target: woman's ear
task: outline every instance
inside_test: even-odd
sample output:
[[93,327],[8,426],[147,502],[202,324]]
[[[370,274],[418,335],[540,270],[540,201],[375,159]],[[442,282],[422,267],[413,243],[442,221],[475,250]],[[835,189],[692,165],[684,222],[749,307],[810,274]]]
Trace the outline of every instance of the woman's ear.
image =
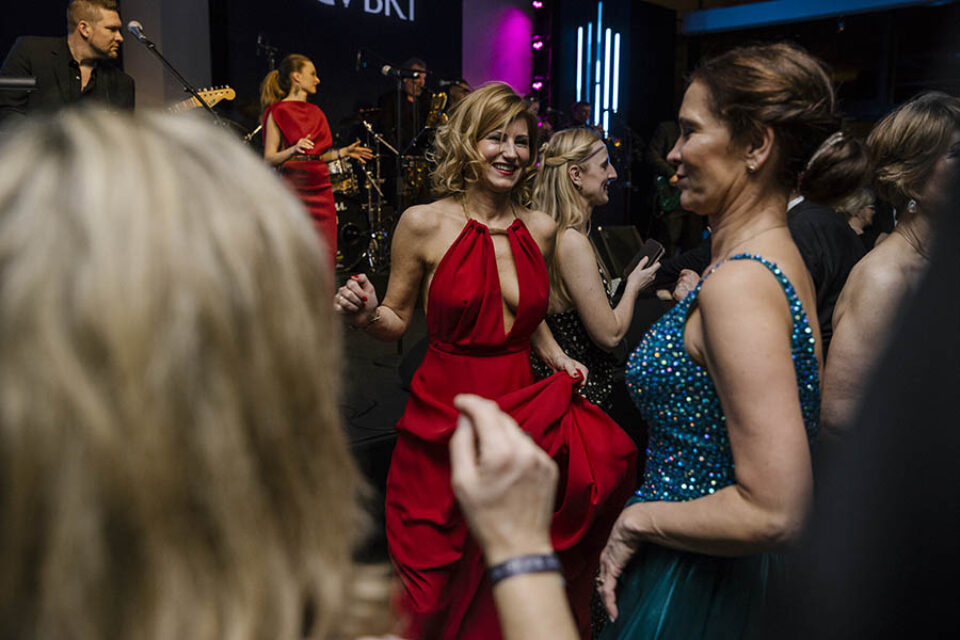
[[573,164],[568,168],[568,174],[575,188],[578,190],[582,187],[582,169],[579,165]]
[[775,134],[772,128],[766,124],[758,128],[747,147],[745,156],[747,171],[750,173],[755,173],[761,169],[770,159],[773,152],[773,146],[775,138]]

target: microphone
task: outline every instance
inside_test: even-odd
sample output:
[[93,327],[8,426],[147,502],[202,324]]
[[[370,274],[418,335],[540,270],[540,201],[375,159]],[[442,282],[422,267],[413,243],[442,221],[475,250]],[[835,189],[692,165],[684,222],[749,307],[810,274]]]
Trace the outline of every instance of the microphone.
[[448,80],[442,79],[438,81],[439,88],[444,88],[452,86],[458,85],[462,82],[459,80]]
[[148,39],[146,37],[143,32],[143,26],[139,21],[131,20],[127,26],[128,30],[137,40],[146,45],[152,45],[153,43]]
[[390,65],[384,65],[381,69],[381,73],[385,76],[397,78],[415,79],[425,72],[420,71],[394,67]]

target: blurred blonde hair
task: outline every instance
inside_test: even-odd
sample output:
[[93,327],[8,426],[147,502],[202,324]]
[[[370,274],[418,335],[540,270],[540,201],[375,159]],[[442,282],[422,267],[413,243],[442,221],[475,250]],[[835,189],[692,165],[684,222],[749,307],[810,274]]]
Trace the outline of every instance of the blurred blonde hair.
[[917,200],[938,159],[948,148],[953,131],[960,129],[960,99],[938,92],[929,92],[920,95],[903,104],[880,121],[868,136],[867,145],[873,157],[875,168],[875,178],[878,194],[896,207],[898,211],[906,210],[909,199]]
[[479,141],[494,130],[507,126],[518,118],[527,123],[530,146],[530,160],[522,169],[522,176],[510,197],[518,204],[525,205],[529,200],[536,155],[538,130],[535,117],[528,111],[526,102],[507,84],[500,82],[491,82],[469,93],[454,109],[448,123],[438,128],[430,158],[437,165],[431,176],[434,194],[438,198],[463,195],[468,186],[478,181],[484,160],[477,149]]
[[579,127],[556,132],[540,151],[540,164],[533,191],[533,207],[550,215],[557,223],[558,231],[556,235],[554,257],[549,266],[551,294],[560,307],[565,308],[571,305],[569,292],[559,272],[558,248],[564,231],[570,227],[579,228],[586,226],[593,208],[585,206],[583,198],[579,196],[570,177],[569,172],[571,166],[580,166],[594,154],[594,147],[601,139],[593,130]]
[[842,214],[848,220],[852,217],[858,214],[860,210],[868,206],[875,204],[875,197],[873,191],[867,187],[862,187],[834,204],[833,207],[837,212]]
[[363,521],[356,499],[362,481],[347,448],[338,413],[339,333],[331,311],[332,280],[322,248],[299,203],[254,156],[226,134],[193,117],[150,114],[131,116],[92,111],[33,121],[10,139],[0,158],[0,495],[0,634],[5,637],[85,638],[274,638],[331,637],[345,612],[355,608],[352,551]]

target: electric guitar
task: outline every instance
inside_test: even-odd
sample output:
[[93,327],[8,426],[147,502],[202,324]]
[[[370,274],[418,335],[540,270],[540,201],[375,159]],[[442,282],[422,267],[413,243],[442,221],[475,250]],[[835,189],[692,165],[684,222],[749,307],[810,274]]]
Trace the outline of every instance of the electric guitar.
[[[197,91],[199,95],[208,106],[212,107],[223,100],[231,101],[236,97],[236,93],[234,89],[225,85],[224,86],[201,90]],[[174,104],[167,109],[171,112],[178,113],[203,106],[195,97],[192,96],[184,100]]]

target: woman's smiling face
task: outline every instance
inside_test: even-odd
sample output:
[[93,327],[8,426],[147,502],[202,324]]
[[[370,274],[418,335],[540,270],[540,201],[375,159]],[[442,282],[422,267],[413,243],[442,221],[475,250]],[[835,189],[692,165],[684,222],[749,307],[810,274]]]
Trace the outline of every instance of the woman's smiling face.
[[480,182],[488,188],[497,192],[509,192],[515,188],[522,176],[523,170],[530,162],[530,148],[529,133],[526,120],[522,118],[517,118],[505,127],[497,128],[490,132],[479,141],[477,148],[484,162],[480,175]]

